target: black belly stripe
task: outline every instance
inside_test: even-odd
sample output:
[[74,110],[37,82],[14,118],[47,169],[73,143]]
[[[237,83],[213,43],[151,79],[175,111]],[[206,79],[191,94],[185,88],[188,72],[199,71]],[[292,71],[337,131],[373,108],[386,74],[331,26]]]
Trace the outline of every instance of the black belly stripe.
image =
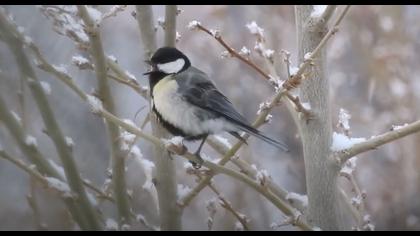
[[154,105],[153,105],[152,109],[154,113],[155,113],[160,124],[166,129],[173,135],[176,136],[181,136],[185,138],[183,139],[190,140],[195,140],[202,139],[209,134],[206,134],[208,133],[193,136],[186,133],[182,130],[180,128],[176,127],[164,119],[161,114],[157,111]]

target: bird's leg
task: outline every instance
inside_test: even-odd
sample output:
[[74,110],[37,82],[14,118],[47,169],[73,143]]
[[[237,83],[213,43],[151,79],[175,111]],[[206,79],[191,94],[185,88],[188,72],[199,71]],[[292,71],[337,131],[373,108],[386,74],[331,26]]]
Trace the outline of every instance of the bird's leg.
[[198,163],[191,161],[190,162],[193,166],[196,169],[200,169],[203,162],[203,160],[200,155],[201,150],[208,136],[209,135],[205,135],[202,140],[197,151],[195,152],[194,153],[195,157],[196,156],[199,161],[199,163]]

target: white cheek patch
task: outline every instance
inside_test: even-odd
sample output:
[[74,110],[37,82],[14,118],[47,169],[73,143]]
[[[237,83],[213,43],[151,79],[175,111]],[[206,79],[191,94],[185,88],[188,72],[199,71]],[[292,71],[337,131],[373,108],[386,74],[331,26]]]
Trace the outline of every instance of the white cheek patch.
[[175,61],[162,64],[157,64],[158,69],[161,71],[167,73],[165,74],[170,74],[177,73],[184,67],[185,63],[184,59],[182,59],[180,58]]

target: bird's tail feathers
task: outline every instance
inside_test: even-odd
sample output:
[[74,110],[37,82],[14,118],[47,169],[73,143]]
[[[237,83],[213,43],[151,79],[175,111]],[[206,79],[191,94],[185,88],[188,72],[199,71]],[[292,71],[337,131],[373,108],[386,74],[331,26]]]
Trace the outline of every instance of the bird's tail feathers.
[[277,148],[281,149],[286,152],[289,152],[289,149],[287,145],[283,142],[274,140],[275,139],[270,138],[263,134],[258,130],[252,127],[239,126],[238,128],[245,132],[258,138],[272,145],[277,147]]

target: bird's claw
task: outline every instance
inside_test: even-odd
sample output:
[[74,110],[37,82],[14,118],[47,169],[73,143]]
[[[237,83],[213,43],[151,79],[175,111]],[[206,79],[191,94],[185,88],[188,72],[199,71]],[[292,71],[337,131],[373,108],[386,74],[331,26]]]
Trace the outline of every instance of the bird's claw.
[[200,169],[203,163],[203,159],[201,157],[198,153],[193,154],[197,157],[198,163],[193,161],[189,161],[192,165],[194,169]]

